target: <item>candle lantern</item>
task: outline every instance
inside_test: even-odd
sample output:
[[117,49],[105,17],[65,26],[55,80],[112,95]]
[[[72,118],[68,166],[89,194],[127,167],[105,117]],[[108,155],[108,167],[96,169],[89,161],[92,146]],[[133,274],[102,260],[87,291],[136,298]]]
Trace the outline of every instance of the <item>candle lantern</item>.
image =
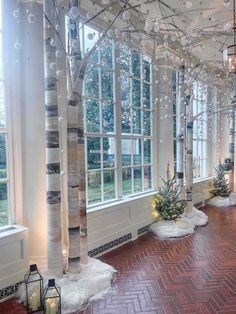
[[48,284],[45,288],[44,291],[44,297],[43,301],[44,305],[44,313],[47,314],[61,314],[61,288],[55,283],[55,279],[49,279]]
[[38,269],[36,264],[31,264],[30,267],[29,271],[27,272],[25,276],[26,294],[27,309],[27,313],[33,313],[38,312],[43,310],[43,278]]

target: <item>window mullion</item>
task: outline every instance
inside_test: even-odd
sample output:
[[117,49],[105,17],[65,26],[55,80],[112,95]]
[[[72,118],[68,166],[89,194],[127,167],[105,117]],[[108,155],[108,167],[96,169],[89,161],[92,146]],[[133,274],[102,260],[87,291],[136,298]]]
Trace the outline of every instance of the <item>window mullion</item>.
[[116,46],[116,49],[112,48],[114,49],[113,59],[114,69],[114,81],[113,85],[114,89],[114,102],[115,106],[114,110],[116,137],[116,190],[116,194],[117,198],[121,198],[122,196],[122,151],[121,122],[121,84],[120,77],[121,73],[120,68],[120,63],[115,61],[120,59],[120,45],[116,42],[114,46]]

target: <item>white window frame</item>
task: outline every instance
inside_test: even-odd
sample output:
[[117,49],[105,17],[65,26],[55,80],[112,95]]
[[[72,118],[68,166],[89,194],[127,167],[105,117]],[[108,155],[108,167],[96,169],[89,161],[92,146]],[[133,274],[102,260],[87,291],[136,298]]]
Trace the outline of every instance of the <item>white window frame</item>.
[[[151,106],[150,110],[151,122],[150,128],[151,136],[145,135],[122,134],[121,129],[121,90],[120,83],[118,79],[120,72],[120,67],[119,63],[115,62],[116,58],[119,57],[118,49],[114,49],[113,45],[113,81],[114,93],[113,91],[114,99],[114,133],[111,134],[107,133],[94,133],[85,131],[85,160],[87,160],[87,137],[110,137],[114,138],[116,145],[115,168],[114,166],[115,174],[115,189],[116,197],[113,199],[92,204],[88,205],[88,178],[86,181],[87,187],[86,191],[87,195],[87,206],[89,210],[94,208],[99,207],[104,204],[114,203],[114,202],[127,199],[134,198],[138,196],[143,194],[147,194],[153,191],[154,184],[153,179],[154,157],[154,149],[153,144],[154,140],[153,125],[153,119],[152,96],[152,68],[151,57],[150,60],[150,88]],[[151,168],[151,178],[152,184],[150,189],[141,191],[136,193],[129,194],[126,196],[122,196],[122,171],[123,167],[121,161],[121,138],[137,138],[142,140],[142,164],[136,167],[142,166],[142,172],[144,172],[144,168],[150,166]],[[151,139],[151,164],[144,164],[143,156],[144,156],[143,144],[144,139]],[[99,30],[93,25],[87,25],[99,32]],[[143,76],[142,69],[142,61],[141,64],[141,75]],[[142,76],[139,82],[144,82]],[[87,163],[86,161],[86,178],[87,176]],[[133,186],[133,179],[132,182],[132,192],[134,191]],[[136,47],[132,47],[132,49],[138,50]],[[103,174],[104,170],[98,170]],[[81,39],[84,45],[84,38]],[[143,115],[143,110],[141,110],[141,115]],[[85,107],[84,114],[87,112]],[[135,165],[130,167],[133,168],[137,166]],[[86,116],[84,116],[85,122],[86,120]],[[144,180],[144,173],[143,174],[143,182]],[[104,190],[101,190],[102,195]],[[142,117],[140,121],[143,121]],[[149,57],[147,53],[147,57]],[[143,83],[141,83],[142,87]],[[141,93],[142,96],[142,90]]]
[[5,110],[6,120],[7,146],[7,167],[8,175],[7,179],[8,187],[8,220],[9,224],[23,224],[23,208],[22,204],[23,200],[22,175],[22,138],[21,134],[22,112],[21,102],[20,63],[21,50],[14,49],[15,43],[20,38],[19,34],[20,32],[19,25],[13,16],[12,12],[17,9],[18,3],[13,0],[2,0],[2,11],[4,12],[2,20],[4,36],[3,37],[3,68],[5,80]]
[[[193,155],[198,155],[197,164],[197,172],[195,178],[194,176],[194,181],[198,181],[204,179],[208,177],[208,131],[207,114],[206,110],[207,106],[207,98],[206,85],[199,81],[197,81],[193,84],[196,84],[196,91],[197,89],[196,96],[194,93],[194,100],[196,104],[196,112],[193,114],[198,114],[202,112],[194,122],[194,130],[197,130],[197,134],[193,136],[193,150],[196,145],[197,151]],[[201,147],[200,152],[198,152],[199,144]],[[203,127],[205,123],[205,128]],[[205,150],[203,149],[205,145]]]

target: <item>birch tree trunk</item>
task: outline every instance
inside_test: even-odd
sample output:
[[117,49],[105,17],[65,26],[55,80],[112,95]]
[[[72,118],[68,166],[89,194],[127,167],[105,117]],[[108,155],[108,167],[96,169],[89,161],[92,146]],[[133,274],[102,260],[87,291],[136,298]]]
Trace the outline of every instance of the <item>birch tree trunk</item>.
[[177,184],[179,187],[182,198],[184,197],[184,149],[185,151],[184,142],[184,138],[185,122],[184,118],[185,112],[185,86],[184,82],[185,74],[185,66],[181,65],[179,69],[179,79],[178,85],[179,87],[177,100],[176,117],[176,128],[177,132],[176,134],[177,140],[176,138],[177,148],[177,171],[176,175],[177,179]]
[[192,199],[193,176],[193,106],[191,94],[191,90],[189,88],[186,98],[186,104],[187,120],[187,124],[186,145],[186,194],[187,206],[186,210],[189,212],[191,211],[193,206]]
[[55,11],[53,3],[53,0],[44,1],[44,11],[47,18],[44,17],[44,61],[45,83],[45,109],[46,131],[46,179],[47,201],[47,247],[48,269],[48,274],[56,276],[62,276],[63,272],[62,253],[62,234],[61,191],[60,160],[59,130],[58,111],[57,85],[56,70],[56,64],[55,45],[52,44],[56,35],[54,30],[55,24]]
[[235,113],[234,102],[232,102],[232,106],[230,110],[229,117],[229,153],[229,157],[231,160],[232,169],[230,174],[229,179],[230,190],[233,191],[234,191],[234,157],[235,139]]
[[[80,272],[80,261],[83,263],[87,263],[87,226],[86,203],[86,189],[85,166],[84,136],[83,119],[83,114],[82,91],[85,72],[81,53],[79,25],[79,16],[71,17],[69,14],[68,25],[68,42],[70,59],[69,63],[68,76],[68,123],[67,127],[68,147],[68,195],[69,217],[69,226],[68,230],[69,236],[69,243],[68,266],[70,272]],[[70,0],[70,5],[69,10],[72,8],[78,8],[78,0]]]

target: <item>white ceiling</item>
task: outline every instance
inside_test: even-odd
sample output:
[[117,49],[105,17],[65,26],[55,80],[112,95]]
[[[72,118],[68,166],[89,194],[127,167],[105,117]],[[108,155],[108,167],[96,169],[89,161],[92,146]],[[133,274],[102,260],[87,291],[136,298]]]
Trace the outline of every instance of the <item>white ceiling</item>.
[[[222,54],[220,51],[223,47],[232,42],[233,9],[232,2],[233,0],[230,1],[230,5],[226,8],[224,5],[223,0],[194,0],[190,1],[176,0],[130,0],[128,4],[135,5],[141,5],[135,9],[141,12],[145,19],[159,19],[161,22],[160,26],[163,33],[168,29],[171,33],[175,33],[178,28],[184,32],[178,31],[178,34],[184,38],[187,36],[192,44],[193,50],[193,54],[208,62],[215,62],[220,65],[222,62]],[[189,3],[192,4],[191,8],[187,8]]]

